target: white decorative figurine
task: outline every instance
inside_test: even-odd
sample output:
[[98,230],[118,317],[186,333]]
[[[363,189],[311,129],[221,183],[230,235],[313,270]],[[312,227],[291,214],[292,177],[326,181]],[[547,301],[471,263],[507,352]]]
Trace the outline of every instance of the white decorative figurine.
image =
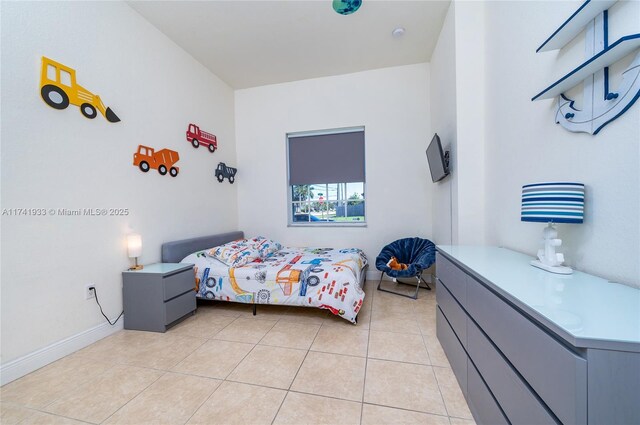
[[557,238],[558,234],[557,230],[553,226],[550,222],[547,227],[543,231],[543,240],[544,248],[538,250],[537,256],[538,260],[531,261],[531,265],[535,266],[553,273],[562,274],[570,274],[574,271],[569,267],[563,266],[564,256],[562,253],[556,253],[556,247],[560,247],[562,244],[562,240]]

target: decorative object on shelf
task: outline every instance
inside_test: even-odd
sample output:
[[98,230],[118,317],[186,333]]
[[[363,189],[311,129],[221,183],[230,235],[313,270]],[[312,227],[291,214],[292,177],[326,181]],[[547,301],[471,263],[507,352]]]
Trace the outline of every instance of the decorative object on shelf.
[[360,7],[362,3],[362,0],[333,0],[333,9],[338,13],[342,15],[348,15],[353,13],[357,11]]
[[186,134],[186,140],[191,143],[194,148],[197,148],[201,145],[206,146],[211,153],[214,153],[217,148],[217,138],[215,135],[201,130],[200,127],[192,123],[190,123],[187,129]]
[[43,56],[42,59],[40,89],[41,96],[46,104],[55,109],[62,110],[67,108],[71,104],[80,107],[80,112],[87,118],[92,119],[96,117],[98,111],[110,122],[114,123],[121,121],[118,117],[110,108],[106,107],[98,95],[95,95],[76,83],[76,71],[58,62]]
[[564,255],[555,251],[562,243],[561,239],[557,239],[558,233],[554,226],[555,223],[574,223],[579,224],[583,222],[584,214],[584,184],[567,182],[550,182],[524,185],[522,191],[521,221],[530,222],[538,222],[549,223],[543,231],[543,240],[544,248],[538,250],[538,260],[531,261],[531,265],[553,273],[562,274],[570,274],[574,271],[569,267],[561,265],[564,261]]
[[137,258],[141,255],[142,249],[142,242],[141,235],[136,233],[131,234],[127,235],[127,240],[128,258],[134,258],[135,264],[128,270],[138,270],[143,269],[143,265],[138,265]]
[[[532,98],[532,101],[557,97],[557,109],[555,121],[571,132],[585,132],[595,135],[605,126],[616,119],[629,109],[640,96],[640,50],[631,64],[622,74],[622,81],[616,91],[611,91],[609,85],[609,66],[615,63],[634,51],[640,49],[640,33],[627,35],[610,44],[608,38],[608,8],[618,0],[604,0],[598,1],[586,0],[576,12],[568,19],[538,48],[537,52],[556,50],[564,46],[585,29],[586,60],[576,68]],[[574,101],[565,95],[566,91],[575,87],[582,82],[584,92],[582,109],[577,109]]]
[[224,178],[228,179],[229,183],[233,184],[235,180],[235,175],[238,169],[231,167],[225,165],[227,164],[220,162],[217,167],[215,171],[215,176],[219,182],[223,182]]
[[140,170],[146,173],[150,169],[157,169],[160,175],[164,175],[168,172],[173,177],[177,177],[180,168],[173,165],[179,161],[179,152],[167,149],[162,149],[156,152],[153,148],[143,145],[139,145],[137,152],[133,156],[133,165],[139,167]]

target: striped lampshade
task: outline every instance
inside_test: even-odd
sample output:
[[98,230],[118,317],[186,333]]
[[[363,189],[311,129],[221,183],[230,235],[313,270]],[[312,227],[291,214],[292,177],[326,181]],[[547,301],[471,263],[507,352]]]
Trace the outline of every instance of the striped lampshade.
[[560,182],[549,182],[524,185],[522,191],[521,221],[534,222],[575,223],[582,223],[584,215],[584,184],[580,183]]

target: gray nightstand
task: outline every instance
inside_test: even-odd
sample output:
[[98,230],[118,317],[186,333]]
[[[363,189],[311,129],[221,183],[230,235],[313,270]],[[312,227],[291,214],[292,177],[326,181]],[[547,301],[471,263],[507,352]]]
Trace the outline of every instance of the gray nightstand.
[[165,332],[169,326],[186,315],[195,311],[196,307],[195,281],[193,269],[194,265],[178,263],[158,263],[144,266],[141,270],[123,271],[124,329]]

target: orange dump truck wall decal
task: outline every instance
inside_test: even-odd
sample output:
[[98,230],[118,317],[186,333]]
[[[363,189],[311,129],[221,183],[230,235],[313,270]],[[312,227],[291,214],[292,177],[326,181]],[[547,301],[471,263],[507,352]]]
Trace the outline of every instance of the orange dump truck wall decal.
[[98,95],[95,95],[76,83],[76,71],[60,63],[46,57],[42,57],[42,61],[40,87],[41,96],[45,103],[55,109],[65,109],[71,104],[79,107],[81,114],[87,118],[92,119],[96,117],[98,111],[110,122],[114,123],[121,121],[118,117],[110,108],[106,107]]
[[152,148],[144,145],[139,145],[137,152],[133,156],[133,165],[139,167],[140,170],[146,173],[150,169],[157,169],[160,175],[164,175],[168,172],[173,177],[177,177],[180,168],[173,165],[179,161],[179,155],[177,151],[167,149],[163,149],[156,151]]

